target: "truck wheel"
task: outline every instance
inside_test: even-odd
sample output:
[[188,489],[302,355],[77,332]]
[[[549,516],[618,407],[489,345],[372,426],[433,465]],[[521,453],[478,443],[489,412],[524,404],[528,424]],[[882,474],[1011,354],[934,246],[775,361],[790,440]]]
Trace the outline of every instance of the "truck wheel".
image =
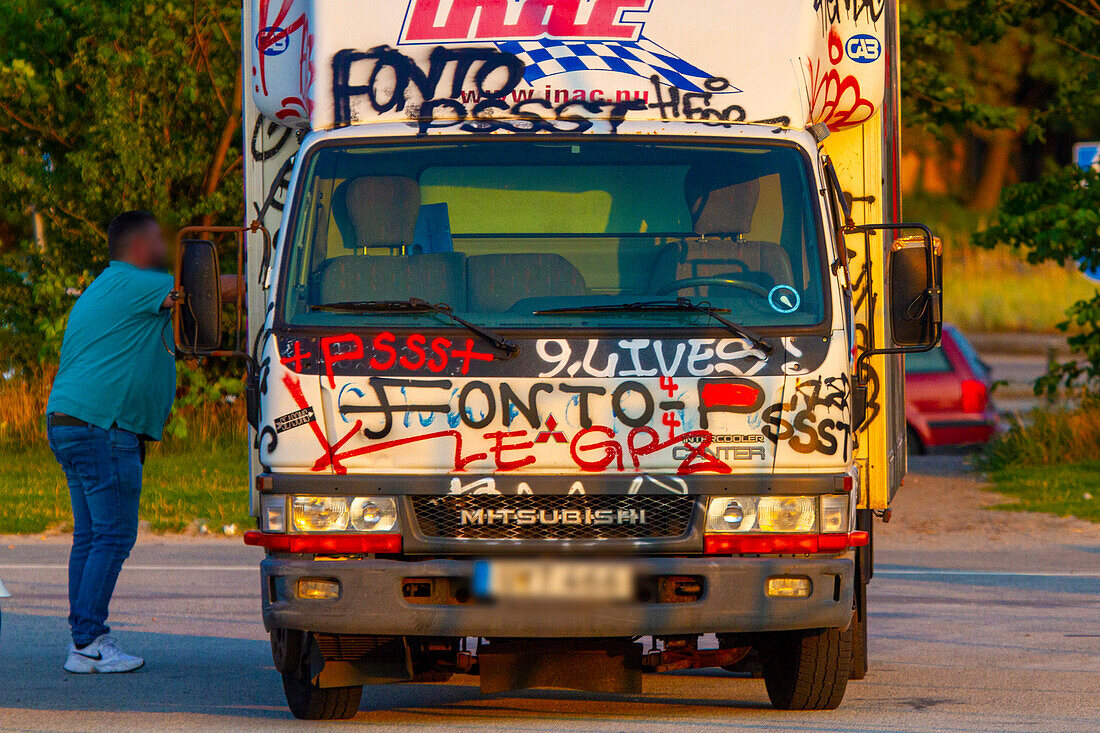
[[363,690],[363,686],[321,688],[312,683],[313,674],[307,659],[295,670],[282,673],[284,692],[290,710],[296,718],[307,720],[341,720],[353,718],[358,711]]
[[846,688],[852,656],[852,625],[845,629],[822,629],[775,634],[769,646],[763,667],[763,675],[770,700],[778,710],[815,710],[834,709],[839,706]]
[[277,671],[284,673],[293,671],[301,662],[305,633],[299,630],[292,629],[274,628],[270,633],[270,641],[273,663]]

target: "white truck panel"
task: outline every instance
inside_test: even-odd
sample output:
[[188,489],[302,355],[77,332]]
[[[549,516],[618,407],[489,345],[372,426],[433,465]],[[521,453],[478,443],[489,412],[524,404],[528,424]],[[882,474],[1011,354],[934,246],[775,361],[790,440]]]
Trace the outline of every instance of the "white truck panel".
[[767,121],[798,128],[820,121],[837,130],[866,122],[882,104],[886,64],[881,5],[858,3],[850,9],[837,2],[793,0],[398,0],[253,0],[246,33],[251,55],[251,94],[260,113],[285,126],[322,128],[429,117],[439,125],[477,119],[525,119],[533,115],[557,121],[618,115],[640,119],[691,119],[702,122]]

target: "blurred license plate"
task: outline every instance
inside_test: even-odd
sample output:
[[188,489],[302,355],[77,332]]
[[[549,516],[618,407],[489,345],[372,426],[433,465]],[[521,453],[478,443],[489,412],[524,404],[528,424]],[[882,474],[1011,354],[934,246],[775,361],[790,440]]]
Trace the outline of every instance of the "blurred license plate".
[[475,595],[485,598],[511,600],[627,601],[633,598],[635,591],[634,577],[629,566],[621,563],[605,562],[521,561],[478,561],[475,565],[473,588]]

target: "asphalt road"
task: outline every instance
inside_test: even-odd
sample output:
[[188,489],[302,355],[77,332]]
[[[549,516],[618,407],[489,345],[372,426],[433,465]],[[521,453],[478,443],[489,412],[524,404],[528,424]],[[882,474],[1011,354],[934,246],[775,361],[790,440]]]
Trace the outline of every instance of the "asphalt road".
[[1040,403],[1040,399],[1034,394],[1033,387],[1035,380],[1047,372],[1049,357],[1043,354],[991,354],[983,353],[982,358],[991,367],[992,379],[999,383],[994,392],[994,400],[997,407],[1002,413],[1023,413],[1035,407]]
[[[761,680],[736,678],[716,669],[648,677],[643,695],[605,695],[546,689],[481,697],[473,677],[457,677],[447,684],[403,685],[369,688],[353,725],[398,730],[621,731],[787,730],[796,731],[1100,731],[1100,529],[1081,522],[982,509],[997,498],[980,491],[974,476],[959,476],[963,459],[947,456],[915,461],[891,523],[876,533],[878,565],[870,596],[871,672],[865,681],[853,682],[839,711],[783,714],[770,708]],[[288,715],[260,621],[255,552],[232,540],[142,538],[122,575],[113,609],[113,626],[122,646],[147,656],[146,668],[129,676],[70,676],[61,670],[68,635],[64,618],[66,538],[0,538],[0,575],[15,597],[3,601],[0,689],[0,731],[277,730],[304,727]]]
[[1067,361],[1070,357],[1064,336],[1056,334],[1000,333],[965,333],[967,337],[991,369],[992,380],[998,383],[993,396],[996,407],[1004,414],[1024,414],[1040,404],[1040,399],[1034,394],[1033,387],[1036,380],[1047,372],[1049,361],[1052,357],[1060,361]]

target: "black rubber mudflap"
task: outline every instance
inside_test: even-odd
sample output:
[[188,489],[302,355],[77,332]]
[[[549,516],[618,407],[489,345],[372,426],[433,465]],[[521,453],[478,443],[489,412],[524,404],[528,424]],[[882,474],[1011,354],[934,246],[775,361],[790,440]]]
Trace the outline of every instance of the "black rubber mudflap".
[[552,687],[597,692],[620,693],[640,693],[642,689],[642,644],[619,640],[499,640],[478,646],[478,655],[482,693],[491,693],[539,687]]

